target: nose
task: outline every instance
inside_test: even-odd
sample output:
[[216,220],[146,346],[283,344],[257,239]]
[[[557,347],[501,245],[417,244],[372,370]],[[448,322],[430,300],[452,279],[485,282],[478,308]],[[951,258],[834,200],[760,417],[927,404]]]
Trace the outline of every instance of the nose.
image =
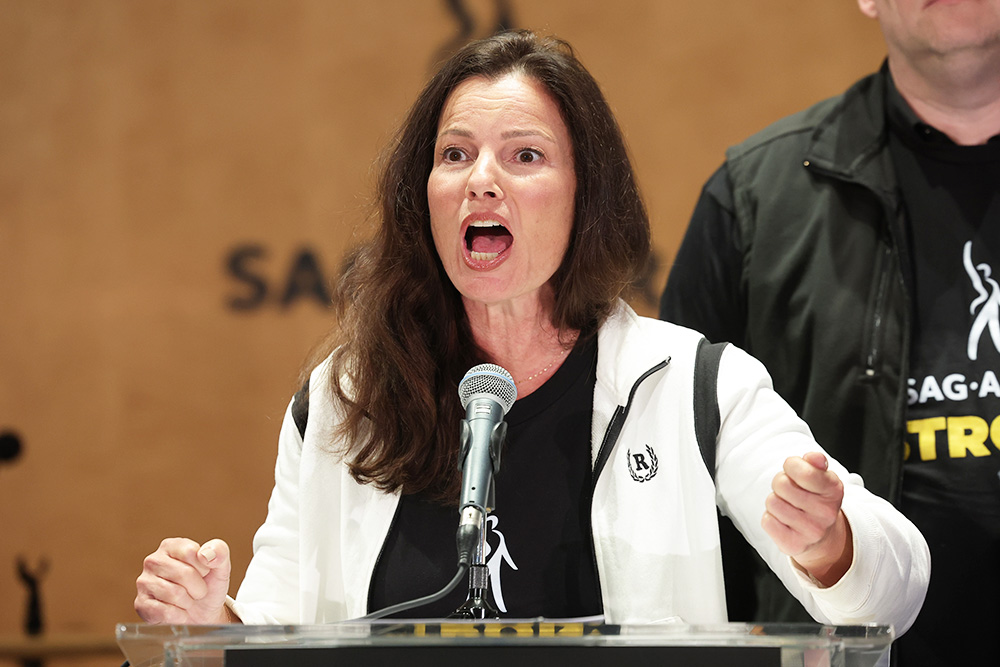
[[492,199],[502,198],[503,194],[498,182],[498,168],[492,156],[486,155],[480,155],[472,167],[467,184],[466,194],[469,199],[485,198]]

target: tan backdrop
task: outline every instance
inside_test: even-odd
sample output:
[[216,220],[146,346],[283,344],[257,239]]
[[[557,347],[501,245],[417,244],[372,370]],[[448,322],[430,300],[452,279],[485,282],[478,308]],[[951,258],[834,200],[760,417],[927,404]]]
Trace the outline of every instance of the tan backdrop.
[[[20,634],[27,600],[14,563],[22,556],[32,570],[49,561],[42,588],[46,631],[112,633],[115,621],[136,621],[131,600],[142,559],[164,536],[223,537],[235,548],[235,588],[249,559],[251,534],[265,515],[277,429],[303,357],[329,324],[320,299],[365,211],[373,159],[444,49],[464,36],[445,0],[0,0],[0,429],[20,438],[21,456],[0,463],[0,635]],[[852,0],[614,0],[512,0],[506,4],[482,0],[465,2],[476,37],[491,32],[502,13],[514,24],[566,37],[602,83],[628,137],[651,214],[659,267],[636,307],[650,315],[702,183],[719,163],[725,147],[785,114],[839,91],[879,65],[884,50],[876,25],[861,16]]]

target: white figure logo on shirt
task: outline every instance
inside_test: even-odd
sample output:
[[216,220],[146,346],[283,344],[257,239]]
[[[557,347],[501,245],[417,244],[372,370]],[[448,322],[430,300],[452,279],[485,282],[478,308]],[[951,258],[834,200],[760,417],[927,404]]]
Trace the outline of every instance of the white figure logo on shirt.
[[490,546],[488,539],[486,544],[484,556],[490,577],[490,587],[493,593],[493,597],[499,611],[507,612],[503,596],[500,577],[501,567],[504,562],[508,563],[513,570],[519,569],[511,558],[507,548],[504,536],[497,528],[500,519],[495,515],[491,514],[486,517],[487,530],[498,537],[498,544],[495,550]]
[[[984,262],[974,266],[971,258],[972,241],[968,241],[964,246],[963,255],[963,263],[972,283],[978,294],[970,306],[970,314],[975,314],[978,306],[979,308],[969,334],[967,349],[969,360],[976,360],[981,337],[988,326],[995,349],[1000,353],[1000,284],[991,277],[991,267]],[[984,280],[990,287],[989,293],[984,285]]]

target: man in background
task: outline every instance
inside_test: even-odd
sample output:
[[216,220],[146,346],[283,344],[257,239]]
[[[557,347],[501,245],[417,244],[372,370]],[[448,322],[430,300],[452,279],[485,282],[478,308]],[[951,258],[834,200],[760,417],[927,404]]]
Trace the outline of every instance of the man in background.
[[[1000,0],[857,0],[863,14],[879,21],[887,47],[887,63],[840,95],[780,121],[727,151],[724,165],[707,181],[673,266],[661,302],[661,317],[701,331],[712,341],[732,341],[765,363],[779,392],[811,426],[818,441],[849,469],[859,472],[870,489],[894,502],[926,535],[932,554],[932,582],[920,617],[895,648],[899,665],[996,664],[1000,643],[1000,321]],[[804,612],[774,578],[757,569],[752,590],[731,589],[730,614],[734,620],[807,620]],[[726,549],[726,572],[739,573],[751,555]]]

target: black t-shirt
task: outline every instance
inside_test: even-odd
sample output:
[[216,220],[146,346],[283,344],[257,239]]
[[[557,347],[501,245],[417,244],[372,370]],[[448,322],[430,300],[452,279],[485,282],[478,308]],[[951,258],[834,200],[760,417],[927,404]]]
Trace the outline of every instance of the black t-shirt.
[[932,555],[932,574],[927,598],[917,621],[898,643],[900,665],[997,664],[1000,647],[995,630],[1000,624],[1000,380],[1000,223],[1000,141],[996,139],[983,146],[959,146],[917,118],[895,90],[889,90],[890,148],[905,204],[913,272],[912,345],[901,509],[926,536]]
[[[596,337],[577,344],[556,373],[541,388],[516,402],[506,416],[508,434],[496,480],[496,508],[488,517],[486,562],[490,569],[489,602],[506,618],[566,618],[597,615],[603,612],[592,543],[590,513],[592,495],[590,434],[597,350]],[[441,506],[416,495],[403,496],[373,575],[369,598],[370,611],[437,592],[454,577],[457,559],[455,535],[459,520],[456,506]],[[445,599],[398,615],[407,618],[446,618],[467,600],[469,589],[465,581]]]

